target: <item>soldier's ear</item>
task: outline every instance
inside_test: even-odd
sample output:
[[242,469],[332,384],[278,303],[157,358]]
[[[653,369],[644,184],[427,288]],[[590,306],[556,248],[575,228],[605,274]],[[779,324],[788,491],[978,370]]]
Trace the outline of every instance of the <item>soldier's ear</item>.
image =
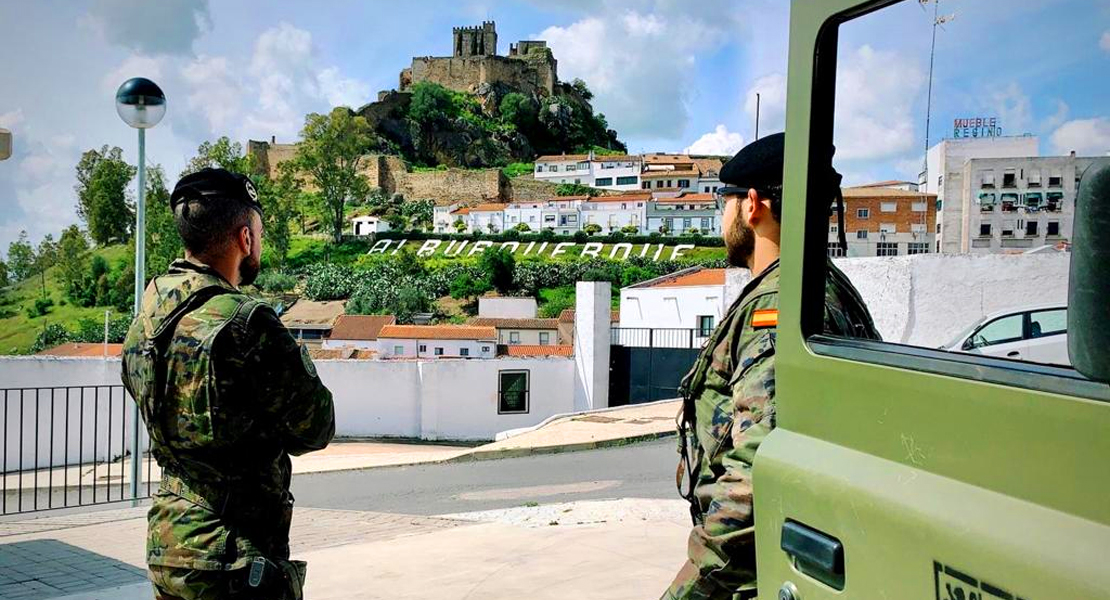
[[236,233],[236,242],[240,251],[247,255],[251,254],[252,248],[255,242],[252,238],[250,227],[247,225],[239,227]]
[[764,218],[769,207],[764,204],[755,188],[749,188],[747,198],[750,202],[742,203],[746,208],[742,207],[742,216],[746,221],[749,226],[754,227],[760,220]]

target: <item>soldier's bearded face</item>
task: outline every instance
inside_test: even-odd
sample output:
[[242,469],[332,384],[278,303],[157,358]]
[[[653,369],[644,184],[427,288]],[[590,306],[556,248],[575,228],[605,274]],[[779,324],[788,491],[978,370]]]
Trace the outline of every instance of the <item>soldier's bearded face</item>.
[[731,266],[749,268],[755,245],[755,232],[747,223],[744,217],[742,205],[745,198],[733,198],[726,207],[724,215],[724,239],[729,262]]

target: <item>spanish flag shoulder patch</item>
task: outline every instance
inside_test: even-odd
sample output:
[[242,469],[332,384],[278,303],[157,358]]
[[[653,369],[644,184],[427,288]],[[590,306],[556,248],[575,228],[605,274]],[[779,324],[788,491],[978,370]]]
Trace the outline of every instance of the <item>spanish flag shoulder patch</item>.
[[760,310],[754,310],[751,321],[751,327],[756,328],[773,327],[777,326],[778,318],[778,309],[762,309]]

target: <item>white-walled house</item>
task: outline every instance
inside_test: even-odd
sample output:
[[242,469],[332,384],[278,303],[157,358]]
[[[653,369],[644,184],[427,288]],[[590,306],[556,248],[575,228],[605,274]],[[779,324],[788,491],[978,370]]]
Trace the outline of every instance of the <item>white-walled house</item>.
[[433,207],[433,229],[435,233],[456,233],[454,225],[458,217],[454,214],[459,208],[458,202],[448,205]]
[[625,227],[634,226],[639,234],[645,232],[647,221],[647,206],[651,198],[651,193],[635,192],[612,196],[599,196],[590,198],[581,204],[581,224],[583,228],[590,224],[600,225],[603,233],[619,231]]
[[640,156],[624,155],[598,156],[592,152],[584,155],[548,155],[538,157],[534,162],[534,177],[538,180],[557,184],[562,183],[579,184],[603,189],[620,190],[634,190],[640,187],[639,175],[642,169]]
[[[651,329],[660,330],[686,330],[680,335],[657,331],[658,343],[667,344],[666,337],[673,337],[674,344],[685,345],[691,335],[695,341],[707,338],[719,322],[726,310],[726,270],[695,267],[630,286],[621,289],[619,321],[621,330]],[[621,331],[621,335],[639,334],[635,331]]]
[[378,335],[378,351],[381,358],[427,359],[432,358],[496,358],[497,332],[494,327],[486,326],[482,327],[466,325],[388,325],[383,327]]
[[513,318],[477,317],[470,320],[469,324],[481,327],[493,327],[497,330],[498,343],[502,345],[516,345],[541,346],[556,345],[558,341],[559,318]]
[[468,232],[493,233],[499,233],[505,231],[505,208],[509,205],[505,204],[482,204],[470,208],[468,212],[469,222]]
[[345,314],[338,317],[328,335],[321,344],[321,348],[330,350],[334,349],[353,348],[376,351],[379,349],[378,336],[384,327],[395,324],[396,318],[391,315],[349,315]]
[[492,296],[483,296],[478,299],[478,317],[497,318],[524,318],[529,319],[537,317],[538,305],[535,297],[508,297]]
[[649,232],[666,230],[667,235],[681,235],[693,229],[702,235],[713,236],[721,234],[721,212],[717,210],[715,198],[712,193],[681,193],[676,195],[670,194],[656,194],[656,199],[649,203],[647,211],[647,228]]
[[377,216],[359,216],[351,219],[353,232],[354,236],[367,236],[376,233],[381,233],[390,231],[391,227],[387,221]]

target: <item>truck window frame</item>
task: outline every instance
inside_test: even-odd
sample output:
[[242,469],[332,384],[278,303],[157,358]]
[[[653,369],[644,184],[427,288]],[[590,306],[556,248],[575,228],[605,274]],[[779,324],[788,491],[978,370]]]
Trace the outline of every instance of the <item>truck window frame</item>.
[[839,27],[844,23],[899,3],[904,0],[882,0],[841,12],[826,20],[821,27],[815,46],[809,118],[808,156],[806,169],[806,190],[799,196],[806,203],[802,244],[801,305],[800,323],[802,336],[808,349],[816,355],[867,363],[1025,389],[1110,402],[1110,386],[1091,381],[1070,367],[1015,361],[974,354],[965,354],[890,342],[855,339],[827,335],[823,332],[824,290],[827,274],[828,214],[828,198],[806,192],[817,189],[823,173],[821,161],[811,160],[834,143],[835,91],[838,62]]

